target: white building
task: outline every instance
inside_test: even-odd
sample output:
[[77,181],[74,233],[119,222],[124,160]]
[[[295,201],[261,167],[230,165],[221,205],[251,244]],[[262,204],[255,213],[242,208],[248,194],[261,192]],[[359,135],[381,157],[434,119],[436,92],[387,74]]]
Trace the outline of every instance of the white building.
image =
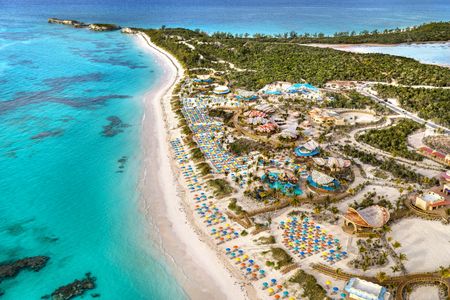
[[347,298],[357,300],[387,300],[391,299],[391,295],[386,288],[377,284],[370,282],[357,278],[351,278],[348,282],[344,289],[348,294]]

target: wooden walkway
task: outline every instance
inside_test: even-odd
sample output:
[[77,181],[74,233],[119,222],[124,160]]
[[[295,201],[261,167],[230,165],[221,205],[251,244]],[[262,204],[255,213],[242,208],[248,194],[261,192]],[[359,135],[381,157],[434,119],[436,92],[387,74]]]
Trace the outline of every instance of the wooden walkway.
[[403,297],[406,287],[411,284],[418,283],[424,283],[422,284],[431,283],[439,283],[445,285],[447,290],[447,295],[450,295],[450,283],[449,279],[443,279],[438,272],[428,273],[422,273],[403,275],[405,276],[387,277],[385,281],[380,282],[377,278],[368,276],[352,274],[347,272],[342,271],[338,271],[338,270],[323,264],[313,264],[312,267],[315,270],[321,273],[339,280],[348,281],[350,278],[357,277],[367,281],[382,285],[397,285],[396,294],[396,300],[402,300],[407,299]]

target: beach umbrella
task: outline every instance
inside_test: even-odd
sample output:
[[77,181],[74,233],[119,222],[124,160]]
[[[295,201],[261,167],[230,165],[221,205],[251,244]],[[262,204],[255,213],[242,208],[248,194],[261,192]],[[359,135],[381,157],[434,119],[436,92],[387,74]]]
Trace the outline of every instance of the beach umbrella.
[[273,297],[275,297],[275,299],[279,299],[280,297],[281,296],[277,294]]
[[335,292],[339,291],[339,288],[337,287],[333,287],[333,292]]
[[271,279],[271,281],[274,285],[277,281],[276,279]]
[[264,288],[266,288],[270,285],[266,282],[262,282],[264,283],[262,284]]
[[342,298],[345,298],[346,296],[346,294],[344,293],[342,293],[340,294]]
[[273,288],[269,288],[268,291],[269,295],[270,294],[274,293],[274,289]]

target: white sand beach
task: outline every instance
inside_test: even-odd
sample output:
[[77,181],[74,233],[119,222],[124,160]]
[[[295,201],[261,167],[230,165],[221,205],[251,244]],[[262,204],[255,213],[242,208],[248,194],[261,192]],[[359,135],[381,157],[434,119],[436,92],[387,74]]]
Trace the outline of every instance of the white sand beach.
[[177,179],[178,171],[171,156],[168,143],[170,136],[170,129],[176,128],[176,121],[170,107],[170,101],[173,89],[177,82],[182,78],[184,71],[181,65],[168,53],[152,44],[147,36],[139,32],[136,38],[137,42],[162,69],[164,73],[160,81],[145,97],[145,112],[142,123],[143,141],[143,174],[141,182],[142,198],[142,207],[153,231],[158,231],[159,243],[162,252],[166,254],[175,275],[190,299],[253,299],[251,295],[247,296],[246,291],[227,269],[218,252],[212,248],[206,235],[200,231],[193,219],[193,212],[185,201],[185,192]]

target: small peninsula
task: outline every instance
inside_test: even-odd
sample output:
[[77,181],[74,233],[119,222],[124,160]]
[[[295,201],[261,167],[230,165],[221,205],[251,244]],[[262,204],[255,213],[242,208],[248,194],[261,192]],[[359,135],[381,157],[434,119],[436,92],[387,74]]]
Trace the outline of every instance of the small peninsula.
[[58,24],[67,25],[71,26],[75,28],[87,28],[93,31],[112,31],[119,30],[122,28],[121,27],[114,24],[95,23],[89,24],[90,23],[85,23],[75,20],[67,20],[55,18],[49,18],[47,23]]

